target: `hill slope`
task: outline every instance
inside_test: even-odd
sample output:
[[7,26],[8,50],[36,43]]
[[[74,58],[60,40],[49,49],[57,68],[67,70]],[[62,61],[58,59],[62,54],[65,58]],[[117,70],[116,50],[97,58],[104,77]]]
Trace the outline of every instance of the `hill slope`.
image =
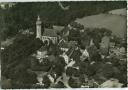
[[127,13],[126,8],[122,8],[124,9],[118,9],[110,11],[109,12],[110,14],[121,15],[127,16]]
[[[76,1],[72,2],[72,1],[70,2],[61,2],[64,8],[62,9],[58,3],[59,2],[30,2],[22,3],[20,2],[14,3],[13,7],[10,8],[6,7],[6,9],[4,9],[0,8],[0,18],[1,16],[3,20],[1,20],[0,25],[0,33],[2,38],[0,39],[4,40],[6,39],[14,36],[23,29],[24,30],[28,29],[29,27],[31,30],[35,30],[35,25],[38,14],[40,16],[43,23],[42,24],[46,27],[50,27],[53,25],[57,25],[64,26],[75,20],[77,18],[81,18],[87,16],[88,16],[105,12],[107,12],[114,9],[125,8],[127,7],[127,5],[126,1],[117,1],[119,2],[111,1],[106,2],[102,1],[101,2],[93,1],[95,2],[89,1],[82,1],[80,2]],[[68,9],[63,9],[66,8]]]
[[99,15],[94,15],[86,17],[80,19],[76,19],[76,23],[77,22],[85,26],[85,27],[100,28],[106,28],[112,31],[113,33],[114,34],[118,36],[123,37],[126,35],[127,28],[126,25],[127,27],[126,23],[127,25],[126,16],[122,16],[110,14],[97,14]]

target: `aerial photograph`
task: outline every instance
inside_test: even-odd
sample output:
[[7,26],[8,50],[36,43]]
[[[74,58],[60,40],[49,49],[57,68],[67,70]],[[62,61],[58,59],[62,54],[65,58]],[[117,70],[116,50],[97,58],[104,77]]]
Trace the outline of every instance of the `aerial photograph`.
[[127,57],[127,1],[48,1],[46,2],[0,2],[0,39],[1,43],[0,56],[0,66],[1,78],[0,85],[2,89],[53,89],[60,88],[64,89],[69,88],[124,88],[128,86],[127,77],[127,64],[128,66]]

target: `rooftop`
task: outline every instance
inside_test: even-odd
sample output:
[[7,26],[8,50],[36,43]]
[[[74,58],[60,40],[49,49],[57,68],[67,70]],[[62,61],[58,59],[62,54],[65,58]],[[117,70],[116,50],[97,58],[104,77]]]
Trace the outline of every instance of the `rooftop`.
[[63,48],[69,48],[68,44],[69,43],[63,40],[62,39],[59,43],[59,46]]
[[61,32],[64,28],[64,26],[55,26],[54,24],[53,29],[57,32]]
[[45,28],[43,35],[43,36],[56,37],[57,37],[57,34],[55,29],[51,29]]

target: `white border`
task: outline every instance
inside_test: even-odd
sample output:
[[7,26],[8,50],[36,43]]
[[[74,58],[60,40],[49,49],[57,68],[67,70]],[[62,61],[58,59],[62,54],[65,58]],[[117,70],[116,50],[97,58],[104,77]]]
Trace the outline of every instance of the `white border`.
[[[128,0],[127,2],[127,59],[128,57]],[[127,90],[128,88],[128,58],[127,60]]]
[[[0,0],[0,2],[43,2],[52,1],[50,2],[55,1],[127,1],[127,22],[128,20],[128,1],[126,0]],[[58,88],[44,89],[13,89],[16,90],[109,90],[107,89],[112,90],[128,90],[128,86],[127,88],[70,88],[72,89],[66,88]],[[128,42],[128,32],[127,34],[127,44]],[[127,73],[128,71],[128,62],[127,64]],[[12,89],[4,89],[7,90],[14,90]],[[127,31],[128,29],[128,22],[127,24]],[[128,72],[127,74],[127,81],[128,79]],[[127,58],[128,56],[128,52],[127,53]],[[128,43],[127,46],[128,47]],[[126,49],[128,50],[128,48]],[[127,82],[128,84],[128,81]]]
[[41,2],[54,1],[128,1],[126,0],[0,0],[0,2]]

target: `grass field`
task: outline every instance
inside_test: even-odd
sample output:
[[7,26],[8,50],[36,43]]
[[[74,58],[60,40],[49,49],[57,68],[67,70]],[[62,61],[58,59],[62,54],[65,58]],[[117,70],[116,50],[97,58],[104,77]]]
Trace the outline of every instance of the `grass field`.
[[[79,19],[76,19],[76,23],[77,22],[85,26],[85,27],[100,28],[105,28],[111,30],[113,33],[114,34],[118,36],[123,37],[126,35],[127,27],[127,21],[126,16],[117,14],[116,15],[115,12],[120,11],[120,12],[117,13],[121,13],[125,14],[124,13],[125,10],[123,9],[119,10],[118,8],[118,10],[114,11],[114,10],[110,12],[114,12],[114,13],[114,14],[106,13],[108,14],[104,13],[106,14],[101,14],[89,16]],[[122,12],[121,11],[122,10],[123,10]]]

